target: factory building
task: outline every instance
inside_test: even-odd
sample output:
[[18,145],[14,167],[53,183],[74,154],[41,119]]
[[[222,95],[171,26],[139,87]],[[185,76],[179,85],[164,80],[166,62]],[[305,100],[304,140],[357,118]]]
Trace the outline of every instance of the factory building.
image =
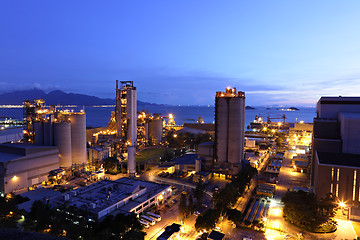
[[215,99],[215,150],[214,154],[216,163],[229,169],[228,173],[235,174],[239,170],[235,170],[236,166],[240,166],[242,160],[244,156],[244,131],[245,109],[245,93],[240,91],[236,93],[236,88],[227,87],[225,92],[217,92]]
[[317,115],[314,119],[313,132],[313,148],[311,168],[311,185],[314,193],[320,198],[330,193],[348,206],[350,210],[349,218],[360,220],[360,138],[360,97],[321,97],[317,104]]
[[130,178],[122,178],[115,181],[105,180],[95,183],[89,186],[83,187],[64,194],[51,202],[54,207],[65,204],[88,211],[92,218],[100,221],[110,214],[115,215],[119,213],[126,213],[131,212],[137,214],[139,214],[151,207],[162,203],[171,196],[172,192],[170,185],[159,184]]
[[26,101],[24,103],[24,119],[26,119],[26,124],[24,132],[24,142],[33,143],[37,145],[56,146],[59,150],[59,166],[65,168],[69,168],[73,166],[78,167],[84,167],[86,164],[86,116],[84,111],[76,112],[65,110],[57,110],[54,105],[49,108],[45,106],[45,101],[41,100],[35,100],[34,102]]
[[58,148],[51,146],[39,146],[32,144],[21,144],[18,143],[14,144],[0,144],[0,193],[8,193],[41,184],[43,182],[48,180],[49,171],[59,168],[59,153]]
[[121,81],[120,83],[121,85],[119,89],[118,80],[116,80],[116,98],[115,117],[117,132],[117,137],[123,141],[127,147],[128,165],[128,170],[129,176],[134,177],[136,173],[136,166],[135,157],[137,141],[137,96],[136,87],[133,86],[133,81]]

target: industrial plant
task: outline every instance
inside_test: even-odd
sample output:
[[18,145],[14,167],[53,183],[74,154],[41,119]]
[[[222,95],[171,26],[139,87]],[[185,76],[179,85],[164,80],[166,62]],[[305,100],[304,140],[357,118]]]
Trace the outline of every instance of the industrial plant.
[[72,167],[79,168],[84,168],[86,164],[86,118],[85,111],[76,112],[68,110],[60,110],[54,105],[47,107],[44,100],[38,99],[40,100],[28,101],[24,101],[24,119],[26,119],[26,124],[23,132],[24,138],[24,143],[31,143],[40,146],[56,146],[59,150],[59,167],[68,169]]

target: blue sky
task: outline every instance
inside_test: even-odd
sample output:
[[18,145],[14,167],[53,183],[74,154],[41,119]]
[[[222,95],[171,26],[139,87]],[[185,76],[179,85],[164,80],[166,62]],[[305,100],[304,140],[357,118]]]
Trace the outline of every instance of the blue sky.
[[186,105],[191,104],[207,105],[214,103],[215,92],[224,90],[229,85],[246,92],[247,105],[267,105],[274,104],[297,105],[314,105],[321,95],[360,96],[360,1],[283,1],[197,0],[159,1],[153,0],[115,1],[58,1],[38,0],[34,1],[0,1],[0,93],[15,90],[37,87],[48,91],[56,89],[108,98],[115,98],[115,80],[133,80],[138,90],[138,99],[149,102]]

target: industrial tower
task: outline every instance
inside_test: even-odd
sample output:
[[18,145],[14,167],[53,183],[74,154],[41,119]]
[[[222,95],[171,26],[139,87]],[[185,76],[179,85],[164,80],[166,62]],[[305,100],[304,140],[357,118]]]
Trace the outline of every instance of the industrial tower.
[[240,91],[236,93],[236,88],[227,87],[225,92],[217,92],[215,100],[215,154],[216,162],[221,163],[240,164],[244,156],[244,131],[245,109],[245,93]]
[[136,87],[133,86],[133,81],[120,81],[121,86],[119,90],[118,80],[116,80],[116,100],[115,115],[116,123],[117,137],[123,141],[127,147],[128,157],[128,173],[130,177],[134,177],[136,173],[136,167],[135,156],[137,141],[137,106]]

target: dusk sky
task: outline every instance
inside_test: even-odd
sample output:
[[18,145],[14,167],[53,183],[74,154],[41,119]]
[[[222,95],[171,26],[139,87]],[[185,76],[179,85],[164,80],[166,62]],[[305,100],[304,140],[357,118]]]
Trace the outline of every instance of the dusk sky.
[[58,89],[68,92],[87,94],[105,98],[115,98],[115,80],[132,80],[137,88],[139,100],[156,103],[189,105],[203,105],[214,104],[215,92],[224,90],[227,85],[246,92],[246,105],[262,105],[279,104],[299,106],[304,105],[314,105],[320,96],[360,96],[360,1],[315,1],[311,0],[285,1],[196,0],[92,1],[29,0],[24,1],[1,1],[0,9],[0,93],[37,87],[47,91]]

